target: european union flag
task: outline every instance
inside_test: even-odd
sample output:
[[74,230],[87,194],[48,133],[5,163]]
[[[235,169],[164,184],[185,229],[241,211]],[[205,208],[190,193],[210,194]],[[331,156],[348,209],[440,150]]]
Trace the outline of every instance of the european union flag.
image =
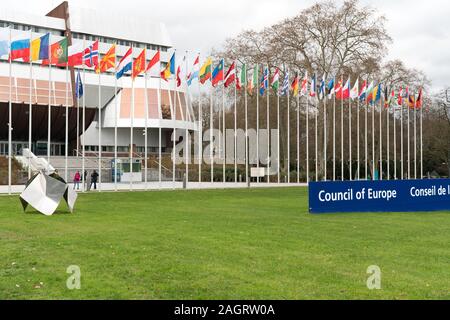
[[81,79],[80,73],[78,71],[76,81],[76,98],[78,99],[82,97],[84,93],[83,86]]

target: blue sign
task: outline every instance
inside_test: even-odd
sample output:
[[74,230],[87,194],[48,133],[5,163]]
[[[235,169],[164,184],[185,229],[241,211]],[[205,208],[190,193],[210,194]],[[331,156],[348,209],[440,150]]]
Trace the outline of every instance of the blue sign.
[[427,211],[450,210],[450,179],[432,179],[428,180],[401,180],[367,181],[311,182],[309,185],[309,209],[310,213],[353,212],[402,212]]

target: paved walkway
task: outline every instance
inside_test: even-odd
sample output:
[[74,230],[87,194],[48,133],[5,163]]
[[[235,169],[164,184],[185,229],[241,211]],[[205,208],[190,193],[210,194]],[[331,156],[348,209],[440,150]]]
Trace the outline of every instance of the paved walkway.
[[[148,182],[147,185],[143,183],[134,183],[131,185],[128,183],[117,183],[117,191],[143,191],[147,190],[151,191],[160,190],[174,190],[183,189],[183,182],[161,182]],[[200,182],[187,182],[187,189],[193,190],[196,189],[224,189],[243,188],[247,188],[247,183],[239,183],[229,182],[225,183],[219,182],[212,183],[208,182],[198,183]],[[295,187],[308,185],[305,183],[299,183],[301,184],[293,183],[288,184],[286,183],[271,183],[262,182],[258,183],[251,183],[251,188]],[[114,183],[102,183],[98,188],[97,193],[99,190],[107,192],[115,191],[116,187]],[[20,194],[24,189],[24,185],[16,185],[11,187],[11,194]],[[0,194],[8,194],[9,190],[8,186],[2,185],[0,188]],[[96,192],[92,190],[91,192]]]

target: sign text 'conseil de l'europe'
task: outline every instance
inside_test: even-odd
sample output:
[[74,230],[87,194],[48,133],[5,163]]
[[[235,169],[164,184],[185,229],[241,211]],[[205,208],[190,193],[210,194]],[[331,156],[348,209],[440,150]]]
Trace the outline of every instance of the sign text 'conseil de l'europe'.
[[309,212],[314,213],[347,212],[397,212],[450,210],[450,179],[431,179],[429,180],[400,180],[376,181],[311,182],[309,185]]

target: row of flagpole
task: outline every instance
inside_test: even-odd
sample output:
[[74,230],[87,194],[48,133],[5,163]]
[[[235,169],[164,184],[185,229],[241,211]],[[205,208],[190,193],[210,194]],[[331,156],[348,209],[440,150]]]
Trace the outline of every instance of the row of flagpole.
[[[98,157],[99,185],[101,191],[102,177],[102,151],[101,112],[101,72],[99,72],[98,93],[98,125],[99,129],[98,144]],[[49,63],[48,131],[47,152],[48,163],[50,163],[51,153],[51,120],[52,98],[52,63]],[[10,61],[10,81],[9,124],[9,160],[8,164],[9,168],[8,178],[9,192],[11,192],[11,169],[12,147],[12,95],[11,91],[12,83],[12,66]],[[310,160],[309,153],[309,134],[310,98],[307,94],[306,111],[306,178],[309,182],[310,174],[309,164]],[[225,182],[226,141],[225,134],[225,95],[224,86],[222,86],[222,117],[223,137],[222,141],[223,147],[220,152],[223,156],[223,181]],[[66,92],[65,159],[65,175],[66,181],[68,172],[67,166],[68,158],[68,82],[68,67],[66,67]],[[147,76],[145,76],[145,159],[145,183],[147,189],[147,163],[148,109],[147,84]],[[134,86],[134,78],[132,81],[132,97],[130,139],[130,172],[132,177],[133,169],[133,129],[134,111],[135,107]],[[237,137],[236,133],[237,125],[237,99],[236,86],[234,86],[234,149],[234,153],[235,181],[237,181]],[[173,159],[175,159],[175,143],[177,139],[176,130],[176,118],[178,94],[176,84],[174,80],[174,100],[171,104],[173,108],[172,119],[174,124],[173,128],[174,132],[173,143]],[[300,164],[300,131],[299,124],[300,96],[297,94],[297,182],[299,182]],[[383,157],[382,136],[382,100],[379,99],[380,105],[379,134],[380,160],[379,164],[380,168],[379,174],[381,180],[383,178],[382,161]],[[343,115],[344,99],[341,99],[341,179],[344,179],[344,144]],[[32,59],[30,59],[30,81],[29,124],[29,143],[31,148],[32,134],[32,67],[33,69]],[[336,100],[335,94],[333,97],[333,180],[335,180],[336,155],[335,150],[336,137],[335,132],[336,118],[335,114]],[[117,101],[116,98],[114,136],[115,144],[114,148],[115,166],[115,178],[114,176],[115,189],[117,190]],[[413,142],[414,146],[414,177],[417,178],[417,145],[416,118],[417,120],[416,108],[414,108],[414,138]],[[316,180],[318,180],[318,166],[319,162],[318,157],[318,135],[317,131],[318,125],[318,110],[315,111],[315,148]],[[327,139],[326,130],[327,125],[326,112],[326,97],[324,97],[324,166],[325,174],[324,179],[327,179],[326,172],[327,165],[326,148]],[[82,128],[83,134],[82,171],[83,181],[84,183],[85,161],[85,146],[84,142],[85,124],[85,98],[83,94],[83,121]],[[374,115],[375,105],[372,110],[372,177],[375,177],[375,160]],[[351,131],[351,105],[349,101],[349,162],[350,178],[352,178]],[[259,95],[257,91],[256,95],[257,131],[257,139],[256,150],[258,160],[259,158]],[[423,116],[422,108],[420,108],[420,148],[421,174],[423,174],[422,115]],[[269,89],[267,84],[266,88],[267,114],[267,129],[270,129],[270,106]],[[403,112],[401,115],[401,158],[401,174],[403,179]],[[410,142],[408,139],[407,166],[407,176],[411,179],[410,156]],[[161,183],[161,129],[159,129],[159,180]],[[245,131],[247,144],[248,135],[247,118],[247,92],[245,89],[245,102],[246,126]],[[213,120],[212,97],[214,88],[212,85],[211,89],[210,130],[213,126]],[[290,136],[290,120],[289,89],[287,93],[288,105],[288,140]],[[365,120],[366,156],[366,180],[367,178],[367,122]],[[270,134],[268,133],[267,140],[268,164],[270,160]],[[407,130],[409,139],[410,135],[410,111],[407,106],[408,125]],[[213,148],[211,148],[211,182],[213,182]],[[387,132],[387,159],[389,164],[389,132]],[[290,164],[290,143],[288,142],[288,159],[287,164],[289,169]],[[158,93],[159,105],[161,106],[161,79]],[[176,166],[173,160],[173,181],[175,184]],[[248,154],[246,154],[246,179],[248,179]],[[201,181],[201,161],[199,161],[199,181]],[[264,81],[268,83],[268,72],[264,71],[264,77],[267,77]],[[115,96],[117,99],[117,78],[115,81]],[[130,181],[130,190],[133,190],[133,180],[131,176]],[[360,163],[359,154],[359,134],[358,137],[358,164]],[[85,67],[83,64],[83,78],[85,84]],[[359,131],[359,98],[358,101],[358,128]],[[186,135],[185,139],[187,152],[187,137],[188,131],[186,128]],[[188,165],[186,165],[186,179],[188,179]],[[255,68],[256,74],[256,79],[258,79],[258,72],[259,68]],[[277,93],[277,106],[279,109],[279,96]],[[389,123],[389,112],[387,112],[387,123]],[[290,182],[289,170],[288,168],[288,182]],[[366,120],[368,104],[366,102]],[[80,122],[77,116],[77,127]],[[212,134],[211,130],[211,143],[213,143]],[[394,137],[394,146],[397,140]],[[259,160],[256,165],[259,169]],[[279,128],[279,115],[277,120]],[[388,163],[388,176],[390,170]],[[396,149],[393,156],[396,157]],[[393,177],[396,178],[396,170]],[[343,81],[343,77],[341,77],[341,84]],[[278,182],[280,180],[278,171]],[[199,108],[199,113],[201,116],[201,111]],[[198,120],[202,120],[200,115]],[[394,127],[395,125],[395,115],[394,117]],[[358,175],[360,170],[358,165]],[[280,171],[280,165],[277,170]],[[186,155],[186,159],[190,158]],[[247,82],[247,75],[245,79]],[[389,124],[387,127],[389,131]]]

